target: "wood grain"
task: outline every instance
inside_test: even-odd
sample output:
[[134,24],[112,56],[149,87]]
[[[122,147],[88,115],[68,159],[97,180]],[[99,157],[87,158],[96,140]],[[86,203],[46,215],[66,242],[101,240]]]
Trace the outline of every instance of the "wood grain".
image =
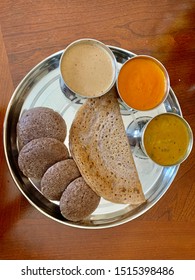
[[194,167],[195,149],[186,162],[182,164],[176,177],[170,188],[157,204],[146,213],[133,221],[115,228],[100,230],[84,230],[67,227],[46,217],[29,204],[16,187],[11,177],[5,161],[2,139],[3,122],[6,109],[14,89],[29,70],[46,57],[62,49],[73,40],[86,37],[95,38],[107,44],[124,48],[136,53],[152,55],[163,62],[169,73],[172,87],[180,103],[183,114],[195,133],[195,91],[194,76],[195,54],[195,4],[193,0],[181,1],[174,0],[170,1],[163,0],[159,1],[147,0],[139,1],[117,0],[103,1],[51,0],[43,1],[8,0],[0,2],[0,124],[1,128],[0,149],[0,259],[195,259],[195,182]]

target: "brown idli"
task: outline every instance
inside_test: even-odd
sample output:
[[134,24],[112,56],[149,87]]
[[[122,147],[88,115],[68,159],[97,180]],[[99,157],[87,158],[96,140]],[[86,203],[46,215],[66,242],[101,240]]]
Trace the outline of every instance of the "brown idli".
[[88,216],[93,212],[94,212],[97,207],[98,206],[100,201],[100,197],[88,186],[82,177],[79,177],[70,183],[64,191],[60,200],[60,210],[62,215],[67,219],[75,222],[80,221]]
[[44,174],[48,168],[57,162],[63,160],[67,159],[69,157],[69,153],[67,147],[60,141],[53,138],[49,138],[43,137],[45,138],[41,138],[35,139],[29,142],[23,147],[19,153],[18,162],[19,167],[23,174],[28,177],[37,179],[41,179]]
[[79,109],[73,121],[70,131],[69,145],[70,151],[86,183],[100,196],[112,202],[130,204],[142,204],[145,200],[142,188],[132,154],[121,115],[115,88],[113,88],[110,92],[101,97],[87,100]]
[[54,200],[60,200],[62,194],[65,189],[72,181],[80,176],[80,173],[74,160],[72,159],[68,159],[56,163],[49,168],[45,173],[41,181],[41,190],[44,196],[49,199]]
[[54,138],[62,142],[64,142],[66,136],[67,130],[66,124],[64,120],[61,115],[52,109],[51,108],[43,107],[35,107],[37,108],[32,108],[24,112],[21,117],[17,125],[17,133],[19,148],[20,149],[26,144],[32,140],[35,139],[43,137]]

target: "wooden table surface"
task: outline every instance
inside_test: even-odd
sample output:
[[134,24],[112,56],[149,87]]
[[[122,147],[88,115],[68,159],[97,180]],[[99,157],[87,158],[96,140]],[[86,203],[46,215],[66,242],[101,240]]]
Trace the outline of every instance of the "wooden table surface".
[[128,223],[114,228],[98,230],[87,230],[72,228],[58,223],[50,219],[31,206],[15,185],[8,170],[4,154],[2,139],[4,117],[8,103],[17,85],[26,74],[38,63],[48,56],[60,50],[64,49],[66,45],[77,39],[88,37],[97,39],[107,44],[127,49],[137,54],[145,54],[154,56],[164,64],[169,73],[172,87],[180,103],[183,114],[195,133],[195,76],[194,72],[195,62],[195,0],[163,0],[159,1],[147,0],[134,1],[124,0],[98,0],[94,1],[66,0],[29,1],[21,0],[0,0],[0,125],[1,129],[0,144],[0,259],[195,259],[195,168],[195,149],[181,166],[174,181],[166,193],[155,206],[142,216]]

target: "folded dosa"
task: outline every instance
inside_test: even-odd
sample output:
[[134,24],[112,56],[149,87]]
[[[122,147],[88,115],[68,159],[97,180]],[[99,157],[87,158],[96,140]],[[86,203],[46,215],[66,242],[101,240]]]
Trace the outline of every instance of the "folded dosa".
[[108,93],[100,98],[89,99],[81,106],[76,115],[71,126],[69,138],[69,143],[70,151],[85,181],[97,194],[105,199],[116,203],[139,204],[144,202],[145,200],[140,182],[128,141],[120,111],[115,89],[113,89]]

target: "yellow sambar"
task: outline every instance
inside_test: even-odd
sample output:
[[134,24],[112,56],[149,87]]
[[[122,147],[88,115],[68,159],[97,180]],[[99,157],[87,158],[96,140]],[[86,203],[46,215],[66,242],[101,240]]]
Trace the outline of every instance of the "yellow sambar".
[[146,126],[144,130],[142,141],[146,154],[156,163],[163,166],[170,166],[175,165],[180,163],[187,158],[190,152],[192,147],[193,137],[191,129],[188,123],[181,117],[175,114],[171,113],[165,113],[157,116],[152,119]]

